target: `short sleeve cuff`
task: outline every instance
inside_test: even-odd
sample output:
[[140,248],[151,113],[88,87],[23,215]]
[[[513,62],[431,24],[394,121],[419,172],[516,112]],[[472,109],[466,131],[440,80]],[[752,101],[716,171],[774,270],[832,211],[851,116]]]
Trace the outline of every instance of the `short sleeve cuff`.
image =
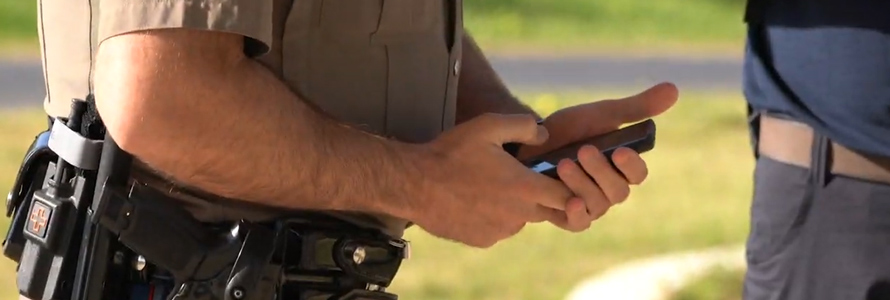
[[272,43],[272,0],[152,0],[148,1],[136,0],[115,0],[113,1],[102,1],[100,7],[97,37],[100,42],[112,36],[137,31],[167,28],[183,28],[218,31],[238,34],[245,37],[245,53],[252,58],[268,52]]

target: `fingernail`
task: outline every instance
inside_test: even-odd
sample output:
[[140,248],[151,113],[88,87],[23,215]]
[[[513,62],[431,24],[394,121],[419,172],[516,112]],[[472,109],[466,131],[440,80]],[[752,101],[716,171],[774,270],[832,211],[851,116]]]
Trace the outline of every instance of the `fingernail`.
[[622,163],[626,161],[626,155],[620,154],[624,151],[619,151],[617,150],[612,153],[612,161],[617,164],[620,163]]
[[579,155],[585,157],[590,157],[599,151],[595,146],[590,145],[586,145],[581,147],[579,151]]
[[585,201],[581,198],[576,197],[571,201],[578,203],[576,206],[577,206],[578,215],[579,214],[585,214],[581,216],[586,216],[590,214],[589,209],[588,209]]
[[[627,162],[631,154],[636,152],[632,149],[623,147],[617,149],[613,152],[612,157],[613,155],[613,161],[622,163]],[[627,154],[622,154],[622,153],[626,153]]]

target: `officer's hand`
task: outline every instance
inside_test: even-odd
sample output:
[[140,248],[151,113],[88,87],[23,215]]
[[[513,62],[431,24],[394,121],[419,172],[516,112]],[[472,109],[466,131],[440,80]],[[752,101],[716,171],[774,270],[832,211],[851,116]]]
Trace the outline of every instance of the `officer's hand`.
[[[566,204],[566,214],[549,221],[562,228],[576,232],[586,230],[592,222],[606,213],[611,206],[623,202],[629,196],[630,186],[642,183],[647,176],[648,170],[645,162],[635,151],[622,147],[613,152],[612,160],[620,172],[611,167],[607,159],[593,145],[580,149],[578,156],[580,165],[566,159],[558,165],[557,171],[561,179],[573,192],[576,196]],[[546,119],[544,123],[550,134],[548,141],[542,145],[524,146],[520,148],[519,158],[523,159],[544,153],[574,142],[592,137],[618,129],[623,124],[641,121],[663,113],[676,103],[679,93],[673,84],[664,83],[653,87],[637,95],[621,99],[600,101],[571,107],[555,112]]]
[[574,194],[561,182],[533,172],[504,150],[502,144],[514,142],[533,145],[541,145],[547,140],[548,134],[545,128],[536,124],[536,120],[531,115],[506,115],[486,114],[455,127],[424,146],[431,155],[421,163],[427,184],[419,202],[424,206],[411,209],[414,213],[411,221],[434,235],[464,243],[476,247],[488,247],[519,232],[529,222],[541,222],[564,216],[565,202]]

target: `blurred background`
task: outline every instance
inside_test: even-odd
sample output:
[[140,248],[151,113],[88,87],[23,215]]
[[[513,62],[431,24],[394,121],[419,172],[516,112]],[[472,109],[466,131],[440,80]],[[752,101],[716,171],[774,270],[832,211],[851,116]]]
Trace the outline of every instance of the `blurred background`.
[[[743,0],[465,0],[466,27],[472,32],[508,85],[544,115],[568,105],[630,95],[658,82],[672,81],[681,89],[680,102],[674,109],[656,119],[659,129],[656,149],[644,155],[650,165],[650,176],[645,185],[634,188],[630,201],[616,207],[584,233],[569,234],[544,225],[528,227],[516,237],[484,251],[436,239],[417,229],[410,229],[407,238],[413,242],[414,256],[406,262],[392,289],[404,299],[682,299],[739,300],[743,253],[740,247],[746,238],[753,163],[746,132],[744,103],[740,92],[741,58],[744,45]],[[0,192],[8,192],[27,146],[46,123],[40,107],[44,92],[36,35],[36,0],[0,0]],[[4,258],[0,259],[0,300],[16,299],[15,266]],[[0,217],[0,228],[5,235],[8,219]]]

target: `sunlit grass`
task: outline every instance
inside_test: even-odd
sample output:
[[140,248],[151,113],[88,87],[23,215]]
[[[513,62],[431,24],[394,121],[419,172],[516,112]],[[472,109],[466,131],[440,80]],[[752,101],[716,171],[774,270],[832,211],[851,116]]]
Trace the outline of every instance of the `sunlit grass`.
[[711,51],[734,51],[742,45],[744,34],[742,19],[744,1],[730,0],[661,0],[657,1],[637,0],[605,1],[573,0],[548,1],[544,0],[499,0],[495,1],[466,1],[465,23],[469,31],[475,35],[483,46],[497,48],[506,48],[514,51],[529,48],[543,48],[542,52],[553,51],[576,51],[645,52],[656,53],[665,51],[696,52],[706,48]]
[[702,277],[677,291],[669,300],[741,300],[743,287],[744,274],[744,270],[721,268],[718,267],[711,270]]

